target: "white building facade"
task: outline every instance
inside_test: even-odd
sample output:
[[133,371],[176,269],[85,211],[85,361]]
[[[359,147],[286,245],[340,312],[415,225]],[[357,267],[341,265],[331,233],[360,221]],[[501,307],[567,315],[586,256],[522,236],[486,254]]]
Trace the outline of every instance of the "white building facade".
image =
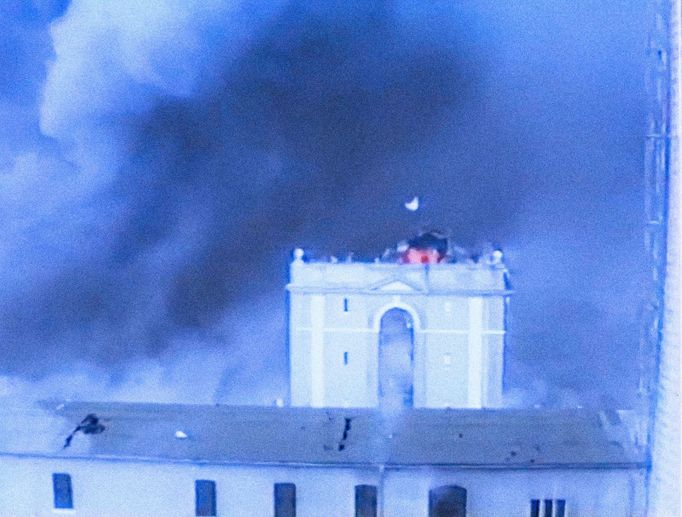
[[[204,516],[265,517],[596,517],[644,517],[645,455],[633,447],[628,429],[618,415],[582,410],[451,410],[411,409],[393,420],[373,409],[336,409],[97,403],[35,404],[27,408],[0,408],[0,516],[27,517],[66,515],[93,517],[181,517]],[[76,434],[70,446],[63,449],[64,439],[86,414],[97,414],[106,428],[99,434]]]
[[[295,406],[330,407],[380,407],[396,388],[403,406],[439,408],[467,408],[500,407],[502,398],[507,297],[509,293],[506,268],[502,264],[478,263],[445,263],[431,264],[306,262],[300,249],[290,266],[289,301],[289,349],[291,380],[291,403]],[[382,339],[382,319],[391,311],[404,313],[409,336],[398,343]]]
[[[378,467],[353,468],[216,465],[185,462],[174,463],[141,461],[67,460],[36,458],[29,463],[26,458],[2,458],[0,477],[0,501],[4,515],[15,517],[48,517],[69,515],[87,517],[193,517],[199,515],[246,517],[298,516],[303,517],[414,517],[447,516],[531,517],[535,500],[539,509],[535,517],[596,517],[639,517],[645,515],[641,506],[643,477],[632,471],[560,470],[511,471],[431,468],[387,468],[381,472]],[[466,504],[463,512],[452,514],[429,512],[429,497],[443,487],[466,487]],[[52,475],[56,472],[69,475],[72,483],[71,508],[55,508]],[[276,513],[275,485],[294,486],[295,513]],[[215,499],[212,511],[197,511],[196,480],[213,482]],[[370,513],[357,513],[362,502],[356,499],[360,488],[370,487],[376,494],[380,486],[383,491],[375,506],[370,499]],[[544,513],[549,501],[552,507],[551,514]]]

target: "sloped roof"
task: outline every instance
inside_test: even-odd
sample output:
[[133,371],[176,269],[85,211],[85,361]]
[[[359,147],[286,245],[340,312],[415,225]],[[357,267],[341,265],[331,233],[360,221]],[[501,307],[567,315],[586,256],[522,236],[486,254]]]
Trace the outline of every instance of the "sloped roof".
[[[585,410],[449,410],[415,409],[389,415],[370,409],[329,409],[75,402],[67,403],[43,402],[26,407],[0,408],[0,454],[19,454],[61,457],[246,464],[365,465],[504,467],[638,468],[644,465],[644,455],[633,447],[628,431],[615,413],[607,415]],[[76,434],[69,448],[63,449],[64,439],[88,413],[95,413],[107,428],[100,434]],[[179,430],[186,438],[175,438]]]

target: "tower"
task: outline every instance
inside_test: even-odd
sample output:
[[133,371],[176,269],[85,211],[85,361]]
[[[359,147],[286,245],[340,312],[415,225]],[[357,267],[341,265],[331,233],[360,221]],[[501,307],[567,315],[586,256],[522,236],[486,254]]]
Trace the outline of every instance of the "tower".
[[[289,349],[292,405],[320,407],[371,407],[389,405],[442,408],[449,407],[495,407],[501,404],[506,312],[507,272],[498,251],[494,258],[477,262],[438,262],[433,260],[381,262],[348,262],[306,261],[302,250],[297,250],[290,266],[289,301]],[[385,333],[387,318],[404,322],[405,333],[398,339]],[[428,252],[416,256],[429,257]]]

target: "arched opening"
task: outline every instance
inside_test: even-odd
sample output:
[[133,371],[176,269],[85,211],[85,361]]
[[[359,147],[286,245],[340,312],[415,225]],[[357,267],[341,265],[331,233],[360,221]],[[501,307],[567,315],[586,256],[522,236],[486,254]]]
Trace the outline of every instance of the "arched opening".
[[379,325],[379,376],[378,381],[380,405],[384,407],[413,407],[414,349],[414,320],[410,313],[401,308],[392,308],[384,313],[381,317]]
[[456,485],[448,485],[432,489],[429,493],[429,517],[466,517],[466,504],[467,494],[466,489]]

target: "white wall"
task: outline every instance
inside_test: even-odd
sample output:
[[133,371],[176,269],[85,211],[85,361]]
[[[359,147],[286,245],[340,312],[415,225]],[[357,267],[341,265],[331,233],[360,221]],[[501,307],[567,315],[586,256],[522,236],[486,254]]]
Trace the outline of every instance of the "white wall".
[[[294,261],[291,266],[289,344],[292,405],[320,407],[373,407],[377,405],[379,320],[391,308],[403,309],[411,315],[414,323],[414,405],[418,407],[497,407],[501,404],[505,322],[504,288],[501,271],[469,270],[457,264],[435,266],[429,274],[435,277],[441,268],[450,275],[442,280],[442,289],[433,294],[420,284],[419,276],[424,274],[424,269],[392,264],[381,264],[380,268],[373,264],[310,264]],[[370,277],[376,287],[361,284]],[[475,295],[476,289],[488,292],[484,297]],[[346,351],[349,359],[347,364],[342,360]],[[349,309],[344,311],[344,298]],[[416,279],[408,278],[410,274],[417,275]],[[408,285],[401,280],[414,282]]]
[[385,517],[428,517],[428,493],[430,488],[446,485],[459,485],[467,490],[467,517],[530,516],[530,499],[566,499],[566,517],[643,517],[643,472],[630,471],[570,470],[562,471],[543,469],[530,471],[468,470],[450,471],[442,469],[420,469],[417,476],[414,471],[407,470],[387,472],[385,484]]
[[[273,512],[273,485],[277,482],[295,482],[297,494],[297,516],[302,517],[352,517],[354,513],[354,487],[358,484],[382,485],[378,468],[333,468],[221,466],[86,460],[6,457],[0,457],[0,514],[17,517],[66,515],[83,516],[146,516],[189,517],[194,515],[194,480],[208,479],[216,481],[218,515],[241,517],[271,516]],[[641,516],[642,473],[632,470],[610,471],[558,471],[451,470],[419,468],[384,472],[384,517],[427,516],[429,488],[455,483],[467,489],[469,517],[527,515],[531,498],[563,498],[567,500],[568,517],[606,515],[610,517]],[[52,510],[52,472],[66,472],[72,476],[74,511]]]

